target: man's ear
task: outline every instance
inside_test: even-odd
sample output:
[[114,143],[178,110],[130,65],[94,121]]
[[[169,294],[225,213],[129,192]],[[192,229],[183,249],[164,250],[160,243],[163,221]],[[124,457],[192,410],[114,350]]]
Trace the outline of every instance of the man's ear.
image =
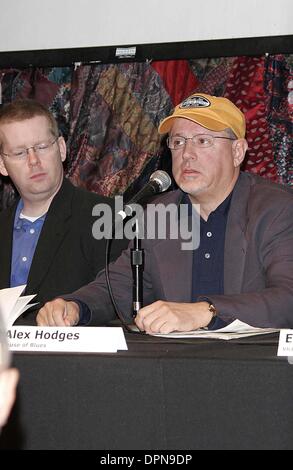
[[241,138],[232,143],[232,148],[234,164],[235,167],[239,167],[243,161],[248,147],[248,144],[246,140],[247,139]]
[[58,139],[58,144],[60,152],[61,157],[61,161],[64,162],[66,158],[66,144],[64,139],[61,135]]
[[7,171],[2,157],[0,155],[0,173],[4,176],[8,176],[8,172]]

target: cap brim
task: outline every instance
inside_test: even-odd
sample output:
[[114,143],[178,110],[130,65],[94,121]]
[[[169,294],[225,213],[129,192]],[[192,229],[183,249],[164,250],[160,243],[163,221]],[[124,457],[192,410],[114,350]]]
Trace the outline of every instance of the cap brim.
[[195,117],[194,114],[185,113],[185,114],[170,116],[164,119],[160,124],[158,130],[159,134],[164,134],[169,132],[172,126],[174,119],[181,118],[187,119],[196,123],[210,130],[221,131],[229,127],[228,125],[211,118],[212,117],[203,116],[199,114]]

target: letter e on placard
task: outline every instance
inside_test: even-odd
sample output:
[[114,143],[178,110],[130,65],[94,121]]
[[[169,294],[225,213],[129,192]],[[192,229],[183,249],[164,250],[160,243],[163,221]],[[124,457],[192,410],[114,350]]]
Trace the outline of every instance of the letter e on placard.
[[278,350],[277,356],[285,356],[289,357],[292,356],[293,358],[293,330],[291,329],[281,329],[280,332]]

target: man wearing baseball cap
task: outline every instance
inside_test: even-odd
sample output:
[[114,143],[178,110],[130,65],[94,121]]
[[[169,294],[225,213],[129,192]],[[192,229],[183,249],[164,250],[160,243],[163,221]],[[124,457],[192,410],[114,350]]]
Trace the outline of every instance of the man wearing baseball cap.
[[[173,113],[162,121],[159,127],[159,133],[168,135],[167,143],[172,155],[172,172],[179,189],[159,196],[157,200],[167,206],[171,204],[187,204],[190,212],[197,211],[200,216],[200,243],[197,249],[183,250],[180,241],[168,239],[164,240],[143,239],[142,243],[145,253],[143,306],[134,320],[139,329],[151,334],[193,330],[204,327],[212,329],[219,328],[237,319],[256,327],[293,328],[293,194],[289,188],[268,181],[260,177],[239,171],[248,146],[245,137],[245,116],[229,99],[198,93],[187,98],[175,108]],[[91,285],[81,289],[71,296],[71,302],[59,299],[49,303],[39,312],[38,321],[40,325],[72,325],[78,323],[80,313],[78,305],[74,299],[87,305],[92,315],[91,324],[101,324],[101,318],[105,321],[106,313],[100,313],[103,300],[104,277],[100,275]],[[129,252],[124,252],[110,268],[113,289],[120,309],[126,317],[130,315],[132,275]]]
[[217,132],[222,131],[228,128],[232,130],[238,139],[245,138],[245,132],[246,128],[245,117],[241,111],[229,100],[227,98],[211,96],[204,94],[195,94],[186,99],[176,107],[172,115],[163,120],[159,127],[159,133],[164,134],[169,132],[175,119],[181,117],[199,124],[208,130],[212,130]]

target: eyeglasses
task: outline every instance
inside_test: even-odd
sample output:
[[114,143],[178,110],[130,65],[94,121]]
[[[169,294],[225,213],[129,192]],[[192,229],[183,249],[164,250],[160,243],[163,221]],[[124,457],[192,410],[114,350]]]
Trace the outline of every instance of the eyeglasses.
[[58,139],[60,137],[56,137],[52,142],[48,143],[42,143],[26,148],[20,148],[9,153],[5,153],[1,150],[1,155],[8,157],[16,161],[26,159],[28,152],[32,149],[36,155],[40,157],[46,154],[49,150],[55,143]]
[[184,148],[187,142],[187,140],[191,140],[193,145],[199,148],[207,148],[213,146],[215,139],[237,140],[237,139],[221,136],[215,136],[208,134],[198,134],[189,138],[181,136],[174,136],[168,137],[167,142],[168,147],[172,150],[175,150]]

